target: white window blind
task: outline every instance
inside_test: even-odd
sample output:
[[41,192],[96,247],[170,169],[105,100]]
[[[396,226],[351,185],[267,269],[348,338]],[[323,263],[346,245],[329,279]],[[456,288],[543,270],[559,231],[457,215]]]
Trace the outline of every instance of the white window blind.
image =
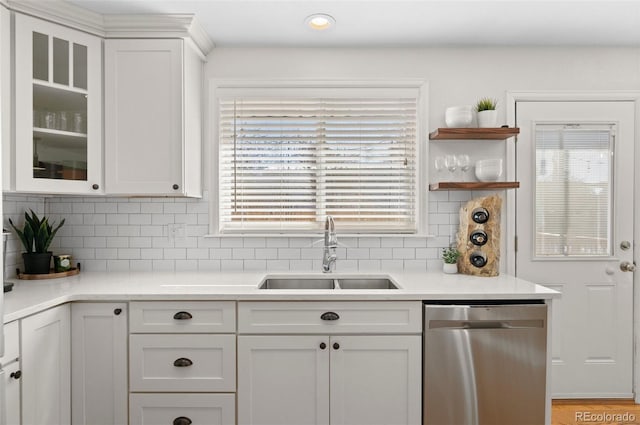
[[416,155],[417,97],[295,97],[236,96],[219,98],[219,231],[262,231],[295,232],[321,229],[326,215],[332,215],[341,229],[359,232],[416,232]]
[[612,185],[614,125],[555,125],[537,124],[536,129],[536,224],[535,255],[546,257],[572,257],[611,256],[612,204]]

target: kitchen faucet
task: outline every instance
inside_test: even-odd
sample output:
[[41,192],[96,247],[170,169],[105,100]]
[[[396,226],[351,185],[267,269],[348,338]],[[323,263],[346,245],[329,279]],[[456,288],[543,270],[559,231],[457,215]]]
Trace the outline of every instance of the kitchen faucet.
[[330,273],[337,259],[336,250],[338,244],[337,239],[337,235],[335,231],[335,225],[333,217],[329,215],[327,215],[325,222],[323,255],[323,260],[322,269],[323,273]]

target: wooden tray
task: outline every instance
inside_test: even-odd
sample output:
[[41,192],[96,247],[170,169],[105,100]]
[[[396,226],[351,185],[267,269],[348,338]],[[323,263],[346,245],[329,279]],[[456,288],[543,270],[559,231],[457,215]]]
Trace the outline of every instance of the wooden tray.
[[35,280],[52,279],[66,277],[76,275],[80,273],[80,267],[79,263],[77,268],[73,268],[67,271],[63,272],[55,272],[52,268],[49,274],[31,274],[21,273],[18,268],[17,273],[18,279],[27,280]]

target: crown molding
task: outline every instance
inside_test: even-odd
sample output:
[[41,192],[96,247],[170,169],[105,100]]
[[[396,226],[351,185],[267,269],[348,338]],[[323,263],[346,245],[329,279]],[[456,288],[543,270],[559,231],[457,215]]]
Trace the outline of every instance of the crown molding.
[[12,10],[70,27],[92,34],[99,36],[104,37],[104,27],[102,15],[77,6],[69,2],[58,0],[45,1],[27,0],[7,0],[2,2]]
[[149,14],[113,15],[96,13],[62,0],[52,0],[48,1],[36,0],[0,0],[0,4],[4,5],[12,10],[50,21],[105,38],[190,38],[205,57],[215,46],[212,40],[193,14]]
[[171,37],[186,38],[191,38],[195,44],[205,56],[214,48],[214,43],[193,14],[139,14],[135,15],[103,15],[105,38],[112,38]]

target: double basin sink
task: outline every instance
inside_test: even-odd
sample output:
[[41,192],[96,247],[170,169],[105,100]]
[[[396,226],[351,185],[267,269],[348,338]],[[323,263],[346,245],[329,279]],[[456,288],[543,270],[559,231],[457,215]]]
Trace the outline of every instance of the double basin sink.
[[319,290],[387,290],[399,288],[397,284],[387,277],[317,277],[267,277],[258,287],[258,289],[273,290],[300,290],[304,289]]

